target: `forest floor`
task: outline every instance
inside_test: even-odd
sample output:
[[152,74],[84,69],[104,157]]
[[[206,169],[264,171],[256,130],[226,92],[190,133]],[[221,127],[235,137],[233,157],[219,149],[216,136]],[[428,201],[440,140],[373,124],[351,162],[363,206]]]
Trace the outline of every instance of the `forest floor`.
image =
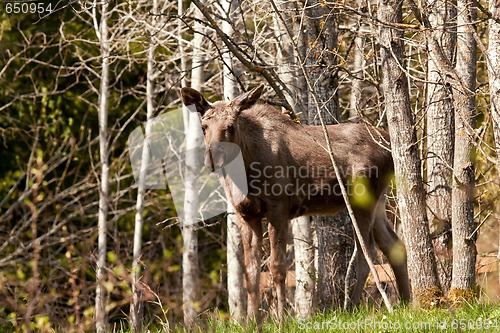
[[[395,307],[393,313],[389,313],[385,310],[367,306],[351,311],[338,311],[317,314],[307,321],[302,321],[289,316],[281,326],[271,319],[266,320],[263,326],[263,332],[285,332],[289,333],[302,332],[427,332],[500,332],[500,304],[466,304],[458,309],[446,308],[440,308],[429,310],[416,309],[410,306],[401,306]],[[198,332],[228,332],[232,333],[257,331],[251,327],[246,329],[239,324],[225,320],[210,320],[207,325],[196,330]],[[187,332],[182,327],[175,332]],[[149,331],[154,332],[154,328]]]

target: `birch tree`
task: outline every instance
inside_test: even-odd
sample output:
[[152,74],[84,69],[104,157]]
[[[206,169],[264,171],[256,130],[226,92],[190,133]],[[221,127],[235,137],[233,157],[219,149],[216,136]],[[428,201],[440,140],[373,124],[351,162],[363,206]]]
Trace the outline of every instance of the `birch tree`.
[[[92,14],[94,22],[94,26],[99,42],[101,53],[101,74],[98,105],[99,131],[99,149],[101,168],[101,176],[99,190],[98,236],[98,255],[96,273],[97,282],[95,315],[96,323],[96,332],[101,333],[106,332],[107,327],[105,307],[106,301],[106,290],[104,284],[106,277],[105,269],[106,271],[107,239],[107,220],[109,197],[108,142],[108,132],[107,132],[109,85],[110,45],[107,19],[108,21],[108,2],[103,2],[98,6],[97,1],[94,1]],[[97,8],[100,8],[100,24],[97,23]]]
[[452,257],[451,248],[451,225],[452,213],[450,204],[452,195],[452,175],[454,141],[454,131],[453,104],[450,85],[440,60],[436,56],[435,46],[439,47],[446,60],[450,65],[455,61],[456,31],[456,2],[449,0],[441,0],[430,3],[427,7],[429,22],[432,28],[427,31],[427,42],[430,52],[427,67],[427,86],[426,107],[427,131],[426,172],[428,216],[438,265],[438,271],[441,285],[445,292],[449,289],[451,278]]
[[395,25],[380,25],[379,31],[382,83],[391,144],[394,161],[399,211],[401,217],[408,256],[409,274],[413,291],[413,297],[416,304],[426,307],[436,303],[441,295],[436,268],[436,263],[429,232],[425,202],[425,192],[420,171],[421,167],[416,137],[415,121],[410,108],[408,85],[403,60],[404,46],[403,42],[404,32],[402,27],[396,27],[402,20],[402,2],[395,0],[380,0],[377,16],[380,21]]
[[[358,120],[360,112],[362,88],[362,81],[364,73],[364,68],[365,64],[364,57],[364,49],[365,39],[363,30],[364,26],[359,19],[358,22],[354,22],[356,31],[356,35],[354,39],[353,54],[353,63],[351,91],[349,98],[350,99],[349,112],[349,120]],[[357,5],[360,11],[364,6],[364,0],[357,0]]]
[[146,172],[148,168],[150,156],[150,142],[152,118],[155,110],[154,99],[155,94],[154,92],[155,71],[154,60],[156,44],[156,25],[158,9],[158,0],[153,0],[152,4],[151,13],[150,36],[147,59],[146,96],[146,104],[147,110],[145,132],[145,138],[142,149],[141,164],[137,186],[138,186],[136,204],[136,208],[133,247],[132,276],[132,303],[130,309],[131,324],[135,332],[140,332],[142,329],[142,323],[143,307],[141,303],[141,291],[140,284],[141,268],[139,262],[142,249],[142,235],[144,220],[143,216],[144,210],[144,201],[146,178]]
[[[198,196],[200,185],[197,177],[198,175],[193,172],[200,169],[200,162],[195,148],[200,147],[203,139],[199,134],[202,132],[198,130],[199,123],[198,112],[188,112],[188,116],[183,119],[189,120],[184,125],[186,132],[186,151],[185,184],[184,216],[182,220],[183,254],[182,266],[183,270],[183,305],[184,323],[188,328],[192,328],[195,322],[199,309],[199,272],[197,223],[198,209]],[[199,21],[201,14],[197,9],[193,7],[195,13],[194,36],[192,42],[193,47],[192,54],[191,83],[191,88],[202,91],[203,78],[204,74],[204,54],[202,46],[203,40],[203,24]]]
[[[500,1],[496,0],[489,0],[489,10],[491,14],[489,21],[488,57],[488,75],[490,91],[490,96],[491,112],[493,124],[493,129],[495,140],[495,147],[497,155],[497,169],[500,169]],[[500,266],[500,235],[499,237],[499,248],[498,252],[499,268]],[[500,281],[500,269],[499,271],[499,283]]]
[[475,28],[473,24],[477,19],[476,10],[467,1],[458,0],[457,37],[457,58],[456,71],[464,84],[454,89],[453,93],[455,108],[455,147],[452,202],[453,273],[449,298],[453,301],[472,300],[474,296],[474,290],[476,271],[476,249],[474,232],[475,228],[474,215],[474,193],[475,179],[473,134],[475,123],[476,47],[476,42],[474,36]]
[[[243,252],[243,247],[239,227],[240,222],[234,213],[234,209],[228,200],[227,221],[227,277],[228,299],[230,313],[233,318],[239,321],[243,320],[246,315],[246,294],[243,287],[244,283]],[[223,68],[223,79],[224,101],[232,100],[239,95],[236,78],[236,64],[231,53],[228,50],[224,45],[222,54]],[[232,25],[238,26],[236,16],[239,5],[239,1],[235,0],[222,0],[222,16],[226,19],[222,23],[222,30],[229,38],[233,38],[234,30]]]

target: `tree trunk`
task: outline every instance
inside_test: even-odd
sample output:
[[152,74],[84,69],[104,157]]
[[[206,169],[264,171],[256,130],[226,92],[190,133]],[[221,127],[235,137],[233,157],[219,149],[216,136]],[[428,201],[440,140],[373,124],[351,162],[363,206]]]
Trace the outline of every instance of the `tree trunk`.
[[[187,78],[187,55],[185,49],[186,42],[183,37],[183,27],[184,23],[182,20],[178,20],[177,32],[178,40],[178,52],[180,56],[181,81],[181,88],[186,87],[188,83]],[[187,107],[184,105],[182,105],[183,123],[185,124],[189,123],[188,116],[189,115]],[[178,0],[177,10],[180,18],[184,13],[184,3],[183,5],[184,0]]]
[[[106,289],[104,285],[106,278],[106,274],[105,270],[107,250],[107,218],[109,199],[109,177],[108,154],[107,135],[109,84],[109,66],[110,48],[108,36],[109,35],[107,22],[108,16],[108,2],[103,2],[100,7],[101,9],[101,20],[96,32],[100,43],[102,61],[101,62],[102,66],[100,87],[98,116],[99,120],[99,140],[101,171],[99,198],[98,229],[98,256],[96,272],[97,285],[96,294],[96,307],[95,311],[96,325],[96,332],[101,333],[106,332],[107,327],[105,307],[106,301]],[[94,1],[93,14],[96,21],[98,4]]]
[[[357,33],[354,41],[352,78],[350,99],[349,112],[349,121],[358,121],[360,113],[360,104],[363,84],[362,83],[364,72],[365,61],[364,56],[364,50],[365,38],[362,31],[364,26],[359,20],[353,23],[356,30],[357,28]],[[363,11],[364,4],[362,0],[357,0],[358,11]]]
[[[130,309],[131,324],[135,332],[141,332],[142,328],[143,314],[143,309],[141,301],[141,292],[140,283],[141,269],[139,262],[142,250],[142,233],[144,221],[143,217],[145,188],[146,182],[146,172],[149,164],[150,154],[149,143],[153,116],[155,108],[154,103],[154,83],[155,79],[154,60],[156,41],[155,37],[157,32],[155,29],[157,16],[153,14],[151,25],[153,28],[150,32],[150,39],[148,52],[147,73],[146,99],[147,105],[147,111],[145,131],[145,139],[143,143],[139,179],[137,180],[138,188],[136,203],[135,225],[134,232],[132,271],[132,303]],[[158,0],[152,0],[152,13],[158,13]]]
[[314,308],[315,275],[314,268],[314,248],[310,217],[306,216],[302,216],[291,220],[294,249],[296,281],[295,300],[295,311],[298,317],[302,319],[306,319],[310,318],[313,312]]
[[457,39],[457,59],[456,70],[465,85],[459,89],[455,88],[453,93],[455,104],[455,145],[452,212],[453,254],[453,274],[449,298],[453,301],[470,301],[474,299],[474,290],[476,271],[476,254],[475,237],[470,237],[475,229],[474,216],[474,193],[475,179],[473,135],[469,134],[475,129],[475,95],[476,73],[476,44],[473,34],[475,29],[472,24],[476,19],[476,10],[467,2],[463,0],[458,0]]
[[[333,124],[339,121],[337,66],[337,30],[333,6],[320,4],[319,0],[308,1],[308,7],[306,11],[306,23],[309,47],[307,61],[309,76],[314,87],[314,93],[318,99],[325,124]],[[344,301],[344,282],[349,260],[353,251],[352,230],[346,210],[334,216],[320,216],[314,217],[318,246],[317,260],[318,280],[316,292],[318,304],[322,310],[332,306],[341,307]],[[319,125],[319,119],[317,113],[309,111],[308,124]],[[315,110],[313,99],[309,97],[309,110]]]
[[[308,97],[304,92],[307,87],[303,79],[300,67],[300,61],[305,58],[306,51],[305,39],[305,35],[300,29],[300,8],[297,8],[296,3],[291,3],[283,0],[273,1],[276,5],[274,16],[275,34],[277,44],[277,73],[280,79],[287,87],[289,91],[283,91],[284,96],[296,115],[306,116],[300,113],[307,111]],[[293,39],[297,39],[295,45]]]
[[[232,318],[236,320],[241,321],[246,317],[246,293],[244,288],[243,247],[239,227],[240,222],[236,216],[230,202],[228,202],[227,229],[227,281],[229,310]],[[223,78],[224,100],[227,101],[232,100],[239,95],[236,78],[234,75],[236,68],[233,56],[224,46],[222,59],[224,63],[223,70]],[[234,33],[233,28],[230,23],[236,24],[236,11],[239,5],[238,1],[230,0],[222,0],[222,15],[228,20],[222,22],[222,31],[231,39]]]
[[197,175],[192,170],[199,170],[199,159],[194,148],[200,146],[195,135],[190,135],[189,133],[196,133],[197,119],[194,118],[198,116],[195,112],[189,112],[189,123],[185,125],[188,130],[188,134],[186,138],[186,149],[185,184],[184,215],[182,219],[181,225],[183,241],[183,256],[182,260],[183,276],[183,307],[184,323],[188,329],[192,329],[194,325],[199,309],[199,272],[198,249],[198,235],[197,237],[198,217],[197,211],[198,203],[198,194],[199,184],[197,180]]
[[[500,0],[491,0],[489,3],[489,10],[492,14],[492,18],[490,18],[489,23],[488,59],[489,57],[488,68],[488,74],[490,90],[490,95],[491,111],[493,122],[493,129],[495,140],[495,145],[497,156],[497,169],[500,170],[500,22]],[[500,235],[499,238],[499,252],[498,256],[500,268]],[[500,269],[499,270],[499,284],[500,282]]]
[[[195,148],[202,146],[203,138],[198,135],[201,131],[197,130],[199,123],[199,116],[197,112],[189,112],[188,117],[188,122],[185,126],[186,131],[186,152],[185,185],[184,216],[182,224],[183,250],[183,307],[184,323],[188,329],[192,329],[199,311],[199,275],[198,242],[197,230],[198,224],[198,198],[200,185],[195,170],[200,170],[200,159]],[[203,25],[199,21],[202,17],[198,9],[195,8],[195,16],[198,20],[195,22],[194,29],[192,65],[191,76],[191,87],[202,92],[204,57],[204,52],[202,48],[203,38]]]
[[353,70],[352,75],[353,75],[351,87],[350,101],[349,116],[349,120],[354,121],[358,121],[362,89],[362,82],[364,62],[363,47],[364,49],[364,38],[360,32],[355,38],[354,47],[354,51]]
[[456,32],[456,3],[448,0],[438,0],[431,3],[429,10],[429,21],[432,27],[428,34],[428,47],[430,51],[427,79],[431,83],[427,84],[427,151],[426,156],[427,170],[427,201],[430,230],[436,255],[438,272],[441,286],[446,294],[450,286],[452,266],[451,231],[451,221],[452,213],[450,204],[452,195],[452,186],[454,135],[453,103],[450,88],[447,84],[446,73],[443,67],[435,56],[434,46],[438,45],[449,64],[452,64],[455,58]]
[[[316,0],[312,0],[307,3],[305,23],[307,29],[308,51],[307,63],[309,71],[309,76],[314,87],[314,92],[318,96],[324,116],[323,118],[327,124],[339,123],[339,115],[338,96],[337,91],[338,87],[337,60],[337,29],[335,19],[333,6],[325,5]],[[319,116],[314,112],[310,112],[308,116],[308,124],[319,124]],[[314,110],[314,106],[311,107],[312,102],[310,97],[308,110]]]
[[[409,262],[409,273],[412,285],[414,301],[420,306],[427,307],[437,303],[441,294],[436,268],[436,262],[430,237],[426,211],[425,196],[421,173],[421,166],[417,148],[416,131],[414,120],[410,107],[408,86],[403,60],[404,47],[403,43],[404,31],[400,28],[382,24],[379,29],[380,52],[382,67],[382,82],[394,163],[399,209],[404,230]],[[399,24],[402,22],[402,2],[395,0],[380,0],[378,11],[378,19],[383,22]]]
[[[274,16],[275,30],[278,49],[278,74],[280,78],[287,86],[290,93],[283,92],[294,113],[300,116],[302,111],[307,109],[307,95],[303,92],[307,90],[300,66],[300,61],[305,58],[306,48],[305,50],[304,34],[300,31],[299,8],[293,7],[288,3],[283,1],[276,1],[277,11]],[[314,304],[314,291],[315,287],[314,278],[314,248],[310,217],[301,216],[291,221],[295,263],[296,282],[295,297],[295,312],[300,319],[307,319],[312,315]],[[297,38],[297,45],[293,44],[292,37]]]

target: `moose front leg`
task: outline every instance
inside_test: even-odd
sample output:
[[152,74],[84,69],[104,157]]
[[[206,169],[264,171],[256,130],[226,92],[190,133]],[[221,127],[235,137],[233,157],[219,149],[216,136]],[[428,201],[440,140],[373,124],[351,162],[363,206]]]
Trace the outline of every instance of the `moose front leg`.
[[277,302],[275,310],[275,316],[280,323],[283,319],[283,315],[286,303],[286,289],[285,285],[286,273],[286,249],[288,226],[288,220],[284,219],[282,218],[271,219],[269,225],[269,236],[271,252],[270,257],[270,268],[274,290],[276,294],[276,298]]
[[244,268],[248,299],[247,300],[247,315],[249,320],[255,320],[260,327],[261,321],[260,313],[259,309],[261,301],[260,294],[260,277],[261,269],[262,247],[262,223],[260,219],[245,219],[240,216],[240,228],[244,252]]

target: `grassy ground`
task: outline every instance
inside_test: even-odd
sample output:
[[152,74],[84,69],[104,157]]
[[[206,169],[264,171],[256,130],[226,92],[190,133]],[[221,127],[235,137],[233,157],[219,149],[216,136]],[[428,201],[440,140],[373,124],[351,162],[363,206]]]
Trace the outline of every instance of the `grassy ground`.
[[[401,307],[395,308],[392,314],[379,309],[369,308],[361,308],[352,312],[338,311],[330,313],[315,315],[311,320],[301,321],[288,317],[282,327],[271,320],[267,320],[263,327],[263,332],[285,332],[289,333],[302,332],[434,332],[500,332],[500,304],[469,304],[459,309],[443,309],[421,310],[410,307]],[[209,320],[207,326],[201,327],[195,331],[202,332],[228,332],[233,333],[246,332],[242,326],[234,322],[218,320]],[[185,332],[180,327],[176,332]],[[246,331],[253,332],[254,328],[250,328]],[[151,332],[156,331],[151,328]]]
[[[267,319],[263,326],[263,332],[283,332],[287,333],[310,332],[365,332],[369,333],[388,332],[430,332],[434,333],[447,332],[500,332],[500,304],[476,304],[466,304],[458,309],[448,309],[444,308],[429,310],[416,309],[410,306],[396,306],[392,314],[382,309],[371,306],[362,307],[350,312],[346,311],[336,311],[328,313],[319,313],[309,320],[300,321],[288,315],[281,326],[271,319]],[[256,332],[255,326],[250,325],[246,328],[239,324],[229,320],[220,319],[222,315],[204,313],[207,319],[198,327],[190,332],[197,333],[231,333]],[[169,324],[157,317],[152,323],[145,324],[144,333],[170,332]],[[127,322],[124,321],[117,325],[112,325],[109,333],[133,333]],[[36,332],[75,332],[79,330],[69,328],[63,329],[51,328],[45,329],[37,326],[32,328]],[[17,330],[12,326],[5,322],[0,327],[0,333],[7,332],[20,332],[25,330]],[[189,333],[180,325],[173,332],[178,333]]]

